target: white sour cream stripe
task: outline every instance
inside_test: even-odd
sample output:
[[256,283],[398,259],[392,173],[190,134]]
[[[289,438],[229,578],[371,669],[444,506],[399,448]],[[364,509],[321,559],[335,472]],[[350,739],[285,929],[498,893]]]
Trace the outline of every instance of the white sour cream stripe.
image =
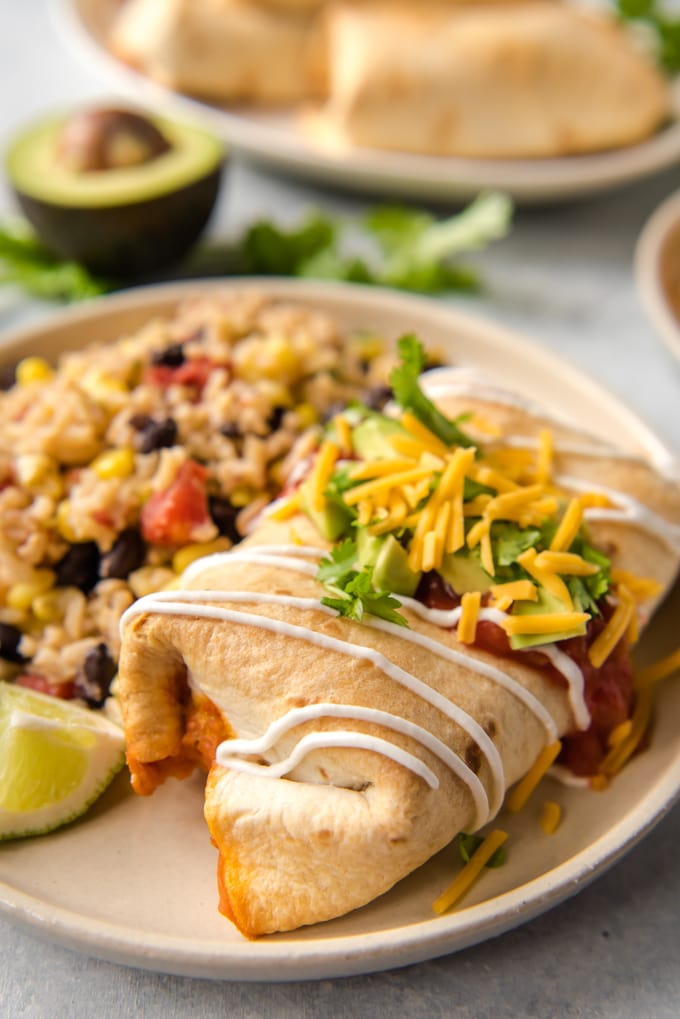
[[[325,702],[292,709],[272,723],[262,736],[252,739],[234,739],[225,741],[218,747],[216,760],[222,767],[234,767],[260,774],[264,771],[273,776],[273,768],[280,775],[287,774],[292,768],[293,753],[283,762],[260,767],[252,762],[233,763],[238,759],[237,755],[265,754],[289,730],[308,721],[329,717],[338,718],[348,718],[377,724],[408,736],[428,749],[444,763],[469,786],[475,805],[475,827],[481,827],[485,822],[489,812],[488,799],[483,785],[471,769],[444,743],[427,730],[403,718],[381,710],[362,706]],[[401,748],[393,748],[400,751],[399,757],[391,753],[386,754],[416,772],[413,755],[408,755],[408,762],[403,760]],[[426,779],[433,790],[439,787],[439,782],[430,769],[426,769],[431,777]],[[387,741],[381,740],[381,753],[389,745]],[[365,749],[374,749],[373,742],[366,742]],[[338,733],[332,733],[327,734],[332,740]],[[327,746],[340,744],[327,742],[322,744]],[[240,764],[245,764],[250,767],[242,768]]]

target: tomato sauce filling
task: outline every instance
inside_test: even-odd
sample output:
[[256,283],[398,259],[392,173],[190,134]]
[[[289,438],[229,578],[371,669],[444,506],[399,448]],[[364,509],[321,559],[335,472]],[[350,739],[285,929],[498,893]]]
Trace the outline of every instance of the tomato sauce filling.
[[[560,641],[559,646],[581,669],[585,680],[584,697],[592,720],[587,730],[568,733],[562,740],[562,748],[558,761],[579,776],[589,776],[596,773],[608,751],[608,737],[612,730],[631,716],[634,705],[633,672],[627,642],[621,640],[600,668],[594,668],[588,656],[588,650],[597,636],[604,628],[613,610],[604,600],[599,606],[601,615],[591,619],[584,635]],[[504,630],[492,621],[480,620],[477,625],[474,646],[499,657],[516,659],[519,654],[523,664],[540,671],[562,686],[567,686],[567,681],[540,650],[514,651]],[[430,608],[450,610],[460,605],[461,599],[440,575],[433,571],[424,575],[415,594],[415,598]]]
[[168,778],[172,777],[180,779],[188,777],[198,767],[207,773],[214,762],[217,748],[222,741],[234,735],[217,707],[205,696],[199,693],[192,693],[187,700],[184,730],[180,743],[173,754],[163,759],[151,762],[142,762],[128,751],[127,760],[133,789],[140,795],[149,795]]

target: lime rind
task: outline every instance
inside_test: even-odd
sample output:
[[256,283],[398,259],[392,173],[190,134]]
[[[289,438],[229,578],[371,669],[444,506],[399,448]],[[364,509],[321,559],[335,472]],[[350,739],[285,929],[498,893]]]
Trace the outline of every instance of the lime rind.
[[0,683],[0,840],[43,834],[82,816],[107,787],[124,763],[124,738],[121,729],[106,718],[78,705],[6,683]]

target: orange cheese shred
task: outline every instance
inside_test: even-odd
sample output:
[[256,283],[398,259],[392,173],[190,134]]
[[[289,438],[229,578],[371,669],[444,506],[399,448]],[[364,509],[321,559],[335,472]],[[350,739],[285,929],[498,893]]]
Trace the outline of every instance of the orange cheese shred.
[[484,867],[494,854],[508,838],[508,833],[497,828],[488,835],[453,881],[435,901],[432,907],[434,912],[441,915],[453,906],[468,890],[478,877]]
[[547,771],[559,754],[562,746],[561,741],[557,740],[543,749],[529,771],[511,791],[506,800],[506,806],[513,814],[521,810]]

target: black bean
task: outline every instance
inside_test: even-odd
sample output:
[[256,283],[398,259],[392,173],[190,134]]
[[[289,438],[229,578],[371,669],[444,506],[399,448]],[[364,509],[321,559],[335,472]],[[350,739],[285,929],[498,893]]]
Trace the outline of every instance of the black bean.
[[102,559],[100,569],[100,575],[105,578],[126,579],[130,573],[143,565],[146,553],[146,544],[137,528],[128,528],[121,532],[110,550]]
[[235,543],[240,541],[242,537],[237,530],[235,521],[238,514],[239,510],[231,504],[229,500],[220,496],[209,496],[209,511],[211,516],[221,535],[227,536],[231,541]]
[[99,578],[100,554],[97,544],[93,541],[73,544],[55,567],[57,584],[61,586],[75,586],[86,594],[95,586]]
[[287,411],[287,408],[282,406],[275,406],[271,412],[267,420],[267,426],[272,431],[278,430],[281,426],[283,418]]
[[230,422],[220,426],[220,433],[224,436],[231,439],[239,438],[243,434],[238,424],[234,422]]
[[13,625],[0,622],[0,658],[6,661],[18,664],[24,663],[28,660],[20,653],[18,649],[22,636],[21,631]]
[[7,391],[12,388],[16,381],[16,364],[7,364],[0,367],[0,391]]
[[144,431],[153,421],[153,419],[149,414],[137,413],[130,417],[128,423],[134,429],[138,431]]
[[322,417],[324,422],[330,421],[334,417],[345,410],[347,406],[347,404],[341,401],[335,401],[328,405],[328,406],[324,411]]
[[152,364],[174,368],[182,365],[185,361],[185,357],[182,344],[176,343],[169,346],[163,350],[152,353],[151,358]]
[[367,390],[363,399],[365,406],[372,410],[382,410],[387,403],[392,398],[393,394],[391,387],[384,385],[376,385]]
[[108,696],[111,683],[117,671],[115,662],[106,644],[102,641],[88,652],[81,667],[77,673],[74,686],[76,694],[86,700],[91,707],[98,707],[102,705]]
[[140,432],[139,451],[143,453],[148,453],[158,449],[171,447],[177,443],[178,430],[176,422],[171,417],[159,421],[153,420]]

